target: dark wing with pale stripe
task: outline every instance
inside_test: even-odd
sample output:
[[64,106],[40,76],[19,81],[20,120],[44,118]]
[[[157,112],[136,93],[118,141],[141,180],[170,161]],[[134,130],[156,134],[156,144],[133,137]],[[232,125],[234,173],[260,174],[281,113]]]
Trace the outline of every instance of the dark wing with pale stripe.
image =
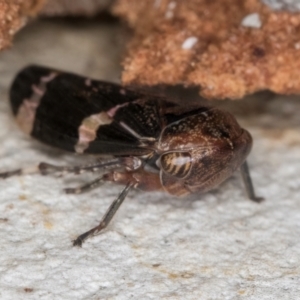
[[10,98],[13,112],[22,129],[44,143],[70,151],[81,149],[80,153],[123,155],[137,155],[146,154],[154,140],[158,138],[161,131],[160,119],[159,115],[161,100],[132,91],[115,84],[88,79],[77,75],[37,66],[31,66],[24,69],[17,75],[11,87]]

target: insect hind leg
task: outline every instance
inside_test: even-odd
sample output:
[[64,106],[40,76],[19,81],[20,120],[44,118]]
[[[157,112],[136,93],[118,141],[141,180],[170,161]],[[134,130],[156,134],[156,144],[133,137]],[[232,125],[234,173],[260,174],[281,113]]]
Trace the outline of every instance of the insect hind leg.
[[124,158],[115,158],[109,159],[99,160],[93,163],[74,166],[59,166],[44,162],[38,164],[30,167],[16,169],[16,170],[0,173],[0,178],[5,179],[13,176],[17,176],[33,174],[47,175],[56,174],[61,174],[61,175],[70,173],[77,174],[81,174],[85,172],[93,172],[105,170],[109,170],[121,168],[126,168],[130,170],[140,167],[140,161],[135,158],[126,157]]
[[0,173],[0,177],[1,179],[5,179],[13,176],[17,176],[33,174],[39,173],[39,169],[38,166],[39,165],[25,168],[21,168],[10,171]]
[[122,162],[118,157],[114,159],[100,160],[94,163],[87,164],[74,166],[58,166],[43,162],[42,162],[38,165],[39,171],[42,175],[46,175],[54,173],[68,174],[67,173],[81,174],[85,172],[94,172],[107,169],[115,169],[121,166]]
[[88,165],[70,166],[72,167],[64,166],[58,166],[50,164],[45,162],[42,162],[38,164],[30,167],[21,168],[14,170],[0,173],[0,178],[4,179],[15,176],[28,175],[34,174],[47,175],[58,173],[63,173],[61,174],[70,173],[79,174],[83,172],[84,171],[93,171],[98,165],[99,164],[93,165]]

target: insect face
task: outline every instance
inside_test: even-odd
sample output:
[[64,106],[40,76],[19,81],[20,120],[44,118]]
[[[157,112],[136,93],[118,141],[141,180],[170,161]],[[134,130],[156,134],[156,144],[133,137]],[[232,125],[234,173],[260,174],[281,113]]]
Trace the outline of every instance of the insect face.
[[224,111],[214,108],[208,108],[203,111],[176,121],[170,124],[163,130],[158,148],[167,152],[160,157],[161,173],[160,177],[164,189],[170,193],[176,195],[185,195],[195,193],[201,193],[209,190],[217,186],[231,175],[245,160],[251,149],[252,143],[252,139],[249,133],[245,130],[241,128],[232,115]]
[[170,176],[174,176],[178,178],[184,178],[188,175],[192,165],[192,157],[190,153],[188,152],[181,152],[177,151],[179,152],[168,152],[161,155],[160,160],[160,165],[162,169],[162,171],[170,175]]

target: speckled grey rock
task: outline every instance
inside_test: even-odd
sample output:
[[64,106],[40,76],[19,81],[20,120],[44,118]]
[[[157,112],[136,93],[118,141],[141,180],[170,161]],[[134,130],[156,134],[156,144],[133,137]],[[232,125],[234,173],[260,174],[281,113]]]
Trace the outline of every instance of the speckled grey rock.
[[[197,300],[202,299],[295,300],[300,298],[300,185],[300,98],[255,96],[243,101],[211,103],[227,109],[236,115],[240,123],[252,133],[255,145],[248,161],[257,193],[266,198],[264,203],[258,204],[251,202],[247,198],[238,172],[216,190],[204,195],[198,195],[194,201],[178,199],[159,193],[132,192],[126,200],[108,230],[85,243],[82,248],[73,248],[71,242],[77,235],[97,224],[109,205],[122,187],[108,184],[83,195],[66,195],[61,191],[65,187],[75,186],[90,179],[86,176],[58,178],[28,175],[0,181],[0,299],[82,300],[115,299],[119,300],[140,299]],[[29,63],[38,63],[88,75],[95,78],[118,81],[120,73],[120,65],[122,29],[116,24],[109,24],[98,21],[70,23],[56,20],[35,22],[18,34],[13,48],[0,53],[0,170],[6,170],[29,165],[42,161],[64,165],[79,163],[81,159],[41,145],[21,133],[11,118],[7,95],[10,82],[17,70]],[[182,99],[193,98],[195,94],[186,91],[181,95]]]

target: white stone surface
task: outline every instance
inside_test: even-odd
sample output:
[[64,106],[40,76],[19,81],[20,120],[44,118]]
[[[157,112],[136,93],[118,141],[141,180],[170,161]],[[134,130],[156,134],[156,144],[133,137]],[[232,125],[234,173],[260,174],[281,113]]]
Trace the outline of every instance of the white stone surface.
[[183,48],[181,49],[188,50],[189,50],[193,48],[198,41],[198,38],[193,36],[189,37],[183,42],[183,43],[181,47]]
[[[254,147],[249,159],[253,180],[258,194],[267,198],[263,204],[257,204],[248,200],[238,173],[216,190],[207,194],[198,196],[196,200],[182,200],[158,193],[132,192],[125,202],[107,231],[85,243],[81,249],[72,247],[71,241],[79,234],[95,225],[122,187],[108,184],[89,193],[78,196],[63,194],[62,189],[67,186],[75,186],[88,179],[69,176],[65,178],[30,176],[16,177],[0,181],[0,299],[177,299],[277,299],[286,300],[300,299],[300,167],[300,97],[289,98],[258,99],[254,98],[240,102],[224,102],[218,103],[233,112],[254,137]],[[63,164],[74,163],[80,159],[38,144],[20,132],[11,118],[7,95],[9,83],[17,70],[29,63],[38,63],[74,71],[94,77],[116,81],[119,75],[119,54],[118,38],[122,32],[117,25],[98,22],[67,23],[55,20],[35,22],[20,33],[13,48],[0,54],[0,170],[7,170],[41,161]]]
[[260,17],[261,16],[257,13],[253,13],[244,17],[241,23],[242,26],[247,27],[256,28],[260,28],[262,24]]

